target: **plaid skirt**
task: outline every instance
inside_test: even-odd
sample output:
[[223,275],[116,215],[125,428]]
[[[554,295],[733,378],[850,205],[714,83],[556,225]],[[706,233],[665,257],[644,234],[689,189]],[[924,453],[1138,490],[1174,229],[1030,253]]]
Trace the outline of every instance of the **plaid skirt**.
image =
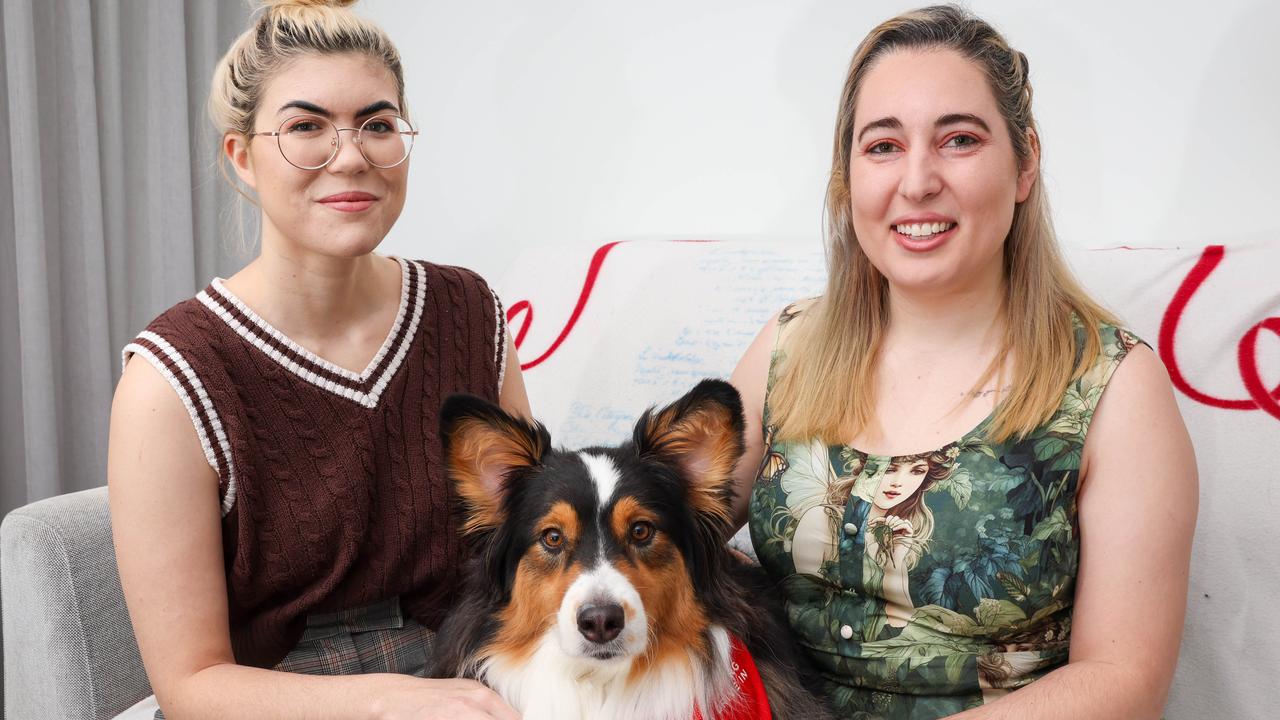
[[[346,675],[376,673],[395,673],[425,677],[434,647],[435,633],[402,614],[398,597],[374,604],[349,610],[308,616],[306,628],[297,645],[273,669],[279,671],[315,675]],[[154,720],[164,720],[163,711],[157,709]]]

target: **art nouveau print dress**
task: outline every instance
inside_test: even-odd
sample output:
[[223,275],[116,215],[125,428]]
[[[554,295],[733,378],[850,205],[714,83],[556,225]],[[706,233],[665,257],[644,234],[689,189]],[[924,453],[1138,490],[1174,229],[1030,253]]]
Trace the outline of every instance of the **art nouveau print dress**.
[[[766,454],[750,498],[750,532],[758,557],[771,576],[781,582],[789,623],[822,674],[826,694],[842,718],[928,720],[983,705],[1067,663],[1079,545],[1077,495],[1082,450],[1092,416],[1115,368],[1139,340],[1123,329],[1101,326],[1101,351],[1087,374],[1070,384],[1052,418],[1023,439],[991,444],[984,436],[990,417],[961,438],[935,450],[908,456],[872,455],[850,446],[776,440],[766,395],[764,418]],[[785,349],[784,326],[770,368],[770,390]],[[798,315],[790,308],[779,316],[783,325]],[[1083,331],[1077,326],[1078,347],[1083,345]]]

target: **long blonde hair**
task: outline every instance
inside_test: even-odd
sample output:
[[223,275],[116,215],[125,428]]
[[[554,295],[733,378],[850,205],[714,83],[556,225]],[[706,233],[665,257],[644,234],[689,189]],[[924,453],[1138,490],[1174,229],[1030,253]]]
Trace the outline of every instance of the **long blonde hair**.
[[[930,6],[900,15],[874,28],[855,51],[841,96],[826,200],[828,281],[825,295],[803,314],[788,336],[784,362],[769,398],[780,439],[818,438],[829,443],[842,443],[871,425],[875,403],[874,382],[877,358],[888,322],[888,282],[862,251],[852,224],[848,170],[853,148],[854,112],[863,80],[879,58],[895,50],[912,48],[951,49],[982,68],[1004,119],[1020,166],[1032,158],[1035,128],[1027,60],[989,24],[957,6]],[[998,406],[986,433],[993,443],[1025,435],[1053,415],[1069,382],[1084,374],[1100,349],[1099,322],[1115,323],[1111,314],[1091,299],[1073,278],[1060,253],[1041,182],[1037,178],[1026,200],[1016,205],[1004,249],[1005,288],[1003,348],[973,387],[977,390],[999,373],[1004,356],[1011,352],[1014,358],[1010,389]],[[1083,325],[1085,343],[1077,349],[1073,315]]]

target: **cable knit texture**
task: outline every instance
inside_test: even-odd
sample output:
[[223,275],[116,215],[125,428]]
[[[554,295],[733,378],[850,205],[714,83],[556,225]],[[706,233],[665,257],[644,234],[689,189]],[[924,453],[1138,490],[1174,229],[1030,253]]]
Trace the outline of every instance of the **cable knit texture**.
[[[279,662],[300,639],[307,615],[358,607],[399,595],[404,611],[428,628],[436,628],[453,601],[460,548],[449,508],[451,491],[444,475],[438,431],[438,409],[446,396],[464,391],[497,402],[502,316],[485,281],[466,269],[401,260],[405,281],[399,315],[381,357],[360,375],[340,370],[293,345],[215,282],[200,295],[164,312],[125,350],[169,371],[170,381],[208,437],[210,463],[218,473],[225,512],[222,525],[233,647],[238,663],[268,668]],[[220,444],[214,422],[220,422],[226,445]],[[154,340],[157,336],[173,347],[170,354]]]

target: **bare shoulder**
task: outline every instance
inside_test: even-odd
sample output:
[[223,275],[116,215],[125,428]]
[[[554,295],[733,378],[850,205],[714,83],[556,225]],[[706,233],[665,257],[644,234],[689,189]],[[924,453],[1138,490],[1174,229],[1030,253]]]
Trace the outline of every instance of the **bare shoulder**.
[[[1138,467],[1164,470],[1160,475],[1170,482],[1194,485],[1196,474],[1193,448],[1174,395],[1166,368],[1151,348],[1141,344],[1132,348],[1115,370],[1099,403],[1087,436],[1082,463],[1083,483],[1088,488],[1091,478],[1119,476],[1146,476],[1147,472],[1136,472]],[[1129,467],[1128,473],[1111,472]]]
[[174,389],[157,368],[140,356],[134,355],[128,361],[117,385],[112,404],[113,413],[119,409],[138,409],[144,406],[162,412],[166,410],[177,413],[182,417],[186,417],[186,411]]
[[128,422],[121,430],[129,428],[140,431],[149,437],[157,433],[172,433],[186,426],[194,438],[195,434],[188,412],[177,392],[168,379],[155,367],[140,356],[134,355],[127,363],[115,391],[112,404],[113,432],[118,421]]
[[161,372],[136,354],[126,365],[113,399],[111,414],[108,461],[108,483],[118,495],[120,485],[152,484],[158,471],[216,487],[216,475],[208,463],[189,412],[175,389]]
[[[750,376],[759,380],[767,380],[767,371],[773,352],[791,331],[803,321],[808,311],[815,305],[819,298],[810,298],[791,303],[769,317],[741,358],[737,369],[749,371]],[[734,371],[735,378],[740,375],[740,371]]]

